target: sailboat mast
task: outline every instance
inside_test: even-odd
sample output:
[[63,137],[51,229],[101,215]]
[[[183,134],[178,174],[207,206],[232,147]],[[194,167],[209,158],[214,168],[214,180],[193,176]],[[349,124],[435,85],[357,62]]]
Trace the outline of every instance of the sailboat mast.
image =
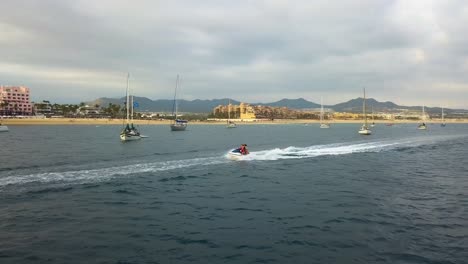
[[134,109],[134,97],[135,96],[131,95],[131,120],[133,123]]
[[323,123],[323,117],[324,113],[323,104],[323,97],[321,97],[321,108],[320,119],[320,123]]
[[422,107],[422,119],[424,122],[426,118],[424,104]]
[[173,108],[174,120],[178,119],[177,118],[177,104],[176,100],[177,90],[179,83],[179,75],[177,75],[176,81],[176,85],[175,89],[174,98]]
[[230,116],[231,102],[229,98],[228,111],[228,122],[230,120]]
[[126,97],[126,118],[128,124],[129,121],[129,72],[127,75],[127,80]]
[[444,108],[442,106],[442,121],[444,121]]
[[364,93],[363,106],[363,114],[366,127],[367,126],[367,122],[366,107],[366,97],[365,88],[363,88]]

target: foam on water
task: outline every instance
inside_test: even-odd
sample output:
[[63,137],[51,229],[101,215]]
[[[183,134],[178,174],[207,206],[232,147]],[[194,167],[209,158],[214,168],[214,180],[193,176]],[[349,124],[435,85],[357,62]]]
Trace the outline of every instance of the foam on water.
[[3,186],[17,184],[23,184],[35,182],[90,182],[107,180],[111,178],[133,174],[173,170],[183,168],[204,165],[212,165],[227,162],[217,157],[211,157],[207,158],[199,158],[183,160],[136,164],[131,165],[87,170],[82,170],[59,172],[52,172],[24,175],[11,176],[0,179],[0,187]]
[[249,156],[243,156],[241,160],[249,160],[268,161],[286,159],[293,159],[310,158],[327,155],[341,155],[366,152],[377,152],[395,149],[401,147],[414,147],[457,138],[461,136],[433,136],[431,137],[426,137],[408,138],[400,140],[376,141],[369,142],[347,143],[330,144],[322,145],[317,145],[305,147],[296,147],[292,146],[284,148],[278,148],[267,150],[250,152]]
[[[132,174],[147,173],[180,169],[190,167],[215,165],[230,162],[227,158],[227,155],[201,158],[137,164],[122,166],[84,170],[79,170],[60,172],[51,172],[23,175],[17,175],[0,178],[0,187],[11,185],[24,184],[38,182],[46,183],[51,182],[89,182],[104,181],[116,177],[124,177]],[[306,147],[297,147],[291,146],[283,149],[279,148],[252,152],[247,156],[243,156],[241,160],[254,161],[269,161],[285,159],[293,159],[310,158],[327,155],[342,155],[354,153],[371,152],[377,152],[395,149],[401,147],[416,147],[422,145],[432,144],[436,142],[457,138],[461,136],[435,136],[429,137],[408,138],[403,140],[397,140],[366,142],[317,145]]]

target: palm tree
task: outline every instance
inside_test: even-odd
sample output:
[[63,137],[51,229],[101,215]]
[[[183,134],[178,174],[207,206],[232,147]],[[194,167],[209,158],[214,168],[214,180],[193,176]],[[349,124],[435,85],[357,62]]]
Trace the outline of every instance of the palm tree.
[[7,110],[8,109],[6,109],[9,104],[9,102],[5,100],[6,101],[2,101],[0,104],[0,109],[2,113],[2,114],[6,114]]

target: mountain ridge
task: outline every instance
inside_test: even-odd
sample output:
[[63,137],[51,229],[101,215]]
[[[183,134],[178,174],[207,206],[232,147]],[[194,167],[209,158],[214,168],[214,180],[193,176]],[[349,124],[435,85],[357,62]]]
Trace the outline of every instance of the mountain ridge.
[[[217,105],[227,105],[229,101],[233,104],[240,104],[240,101],[227,98],[219,99],[200,99],[188,100],[182,99],[178,100],[179,111],[183,112],[204,113],[210,113]],[[141,97],[135,96],[134,100],[139,105],[136,111],[143,112],[172,112],[174,101],[171,99],[164,99],[152,100],[146,97]],[[390,101],[381,102],[373,98],[367,98],[366,103],[368,112],[374,111],[377,112],[400,112],[404,110],[413,111],[421,111],[422,106],[405,106],[396,104]],[[275,107],[286,107],[297,110],[312,109],[320,108],[320,104],[302,98],[292,99],[284,98],[278,101],[267,103],[248,103],[252,105],[259,105]],[[344,102],[332,105],[324,105],[324,107],[339,112],[362,112],[362,98],[358,97]],[[86,103],[89,105],[98,105],[105,107],[110,103],[123,105],[125,102],[125,97],[119,98],[111,98],[103,97]],[[441,107],[424,107],[428,113],[441,113]],[[446,113],[455,112],[459,112],[468,113],[467,109],[456,109],[444,108]]]

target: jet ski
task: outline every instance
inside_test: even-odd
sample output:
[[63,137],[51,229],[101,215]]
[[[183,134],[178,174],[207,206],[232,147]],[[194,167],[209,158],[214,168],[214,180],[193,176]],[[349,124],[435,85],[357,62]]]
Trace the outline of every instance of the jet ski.
[[[241,151],[241,148],[237,148],[228,152],[227,155],[228,158],[234,160],[241,160],[245,158],[245,156],[249,155],[248,149],[247,152],[243,154]],[[245,147],[248,145],[244,144],[242,145]]]

